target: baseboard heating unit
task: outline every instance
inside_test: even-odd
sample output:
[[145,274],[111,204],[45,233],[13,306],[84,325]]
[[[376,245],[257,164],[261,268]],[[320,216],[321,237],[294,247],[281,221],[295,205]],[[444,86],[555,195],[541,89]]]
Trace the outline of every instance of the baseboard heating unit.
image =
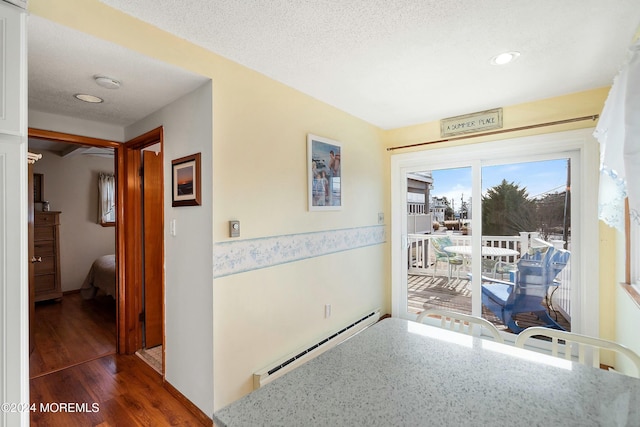
[[305,347],[288,355],[253,374],[254,389],[259,388],[310,360],[316,357],[324,352],[341,343],[375,323],[380,319],[380,309],[375,309],[360,318],[354,322],[325,338],[314,344]]

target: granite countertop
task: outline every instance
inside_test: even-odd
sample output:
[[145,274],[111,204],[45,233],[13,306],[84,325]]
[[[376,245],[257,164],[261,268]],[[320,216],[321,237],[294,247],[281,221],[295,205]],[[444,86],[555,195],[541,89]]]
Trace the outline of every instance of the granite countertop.
[[640,380],[505,345],[391,317],[380,322],[291,372],[214,413],[215,426],[414,426],[423,425],[446,426],[598,426],[640,426]]

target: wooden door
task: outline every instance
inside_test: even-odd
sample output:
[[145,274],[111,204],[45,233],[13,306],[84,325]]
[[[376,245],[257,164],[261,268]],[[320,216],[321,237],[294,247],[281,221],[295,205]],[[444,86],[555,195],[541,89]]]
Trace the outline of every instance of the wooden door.
[[163,185],[162,154],[151,151],[143,151],[143,247],[144,271],[143,275],[144,317],[145,349],[163,344],[163,273],[164,269],[163,204]]
[[35,315],[35,290],[34,261],[36,263],[34,245],[34,195],[33,172],[33,165],[29,163],[28,168],[28,254],[29,266],[28,270],[29,276],[29,350],[30,355],[34,351]]

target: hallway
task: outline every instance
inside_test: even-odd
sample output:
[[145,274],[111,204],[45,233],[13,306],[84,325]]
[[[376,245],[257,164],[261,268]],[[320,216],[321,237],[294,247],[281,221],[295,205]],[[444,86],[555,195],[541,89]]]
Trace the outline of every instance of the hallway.
[[195,426],[212,425],[211,421],[203,420],[196,416],[183,404],[183,400],[175,397],[179,393],[163,381],[161,375],[135,355],[115,355],[116,330],[115,321],[115,301],[109,297],[85,300],[75,293],[64,295],[62,301],[36,305],[36,316],[35,350],[30,359],[31,426]]

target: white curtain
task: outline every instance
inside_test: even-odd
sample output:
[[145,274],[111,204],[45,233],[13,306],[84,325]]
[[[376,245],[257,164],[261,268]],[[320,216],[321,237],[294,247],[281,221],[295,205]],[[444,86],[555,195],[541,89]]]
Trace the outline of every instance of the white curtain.
[[100,223],[115,222],[115,176],[112,174],[101,174],[99,176],[98,187],[99,185],[99,219]]
[[640,225],[640,39],[630,47],[627,59],[615,78],[594,134],[601,146],[599,205],[599,218],[609,225],[624,232],[624,199],[628,196],[631,220]]

